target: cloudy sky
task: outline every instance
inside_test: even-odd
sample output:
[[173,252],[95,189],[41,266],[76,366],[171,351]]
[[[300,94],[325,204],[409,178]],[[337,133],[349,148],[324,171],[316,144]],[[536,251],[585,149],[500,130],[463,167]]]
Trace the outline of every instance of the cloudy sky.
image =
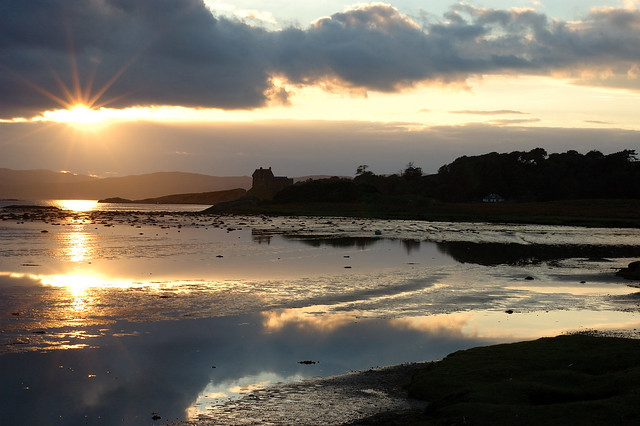
[[3,0],[0,4],[0,167],[19,169],[47,169],[108,176],[165,171],[181,171],[220,175],[246,175],[259,166],[272,166],[278,174],[294,176],[317,174],[353,175],[358,164],[367,164],[374,173],[395,173],[411,162],[430,172],[462,155],[544,148],[549,152],[598,150],[607,153],[640,146],[640,0],[521,0],[511,1],[399,0],[389,3],[351,3],[334,0],[318,2],[237,0]]

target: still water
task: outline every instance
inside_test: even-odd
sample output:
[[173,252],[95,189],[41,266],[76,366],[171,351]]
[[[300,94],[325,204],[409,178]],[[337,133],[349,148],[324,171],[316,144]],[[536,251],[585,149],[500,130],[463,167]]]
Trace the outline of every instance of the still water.
[[486,224],[466,224],[331,218],[206,216],[198,213],[205,206],[100,205],[90,201],[60,200],[37,204],[59,207],[64,210],[0,210],[0,418],[3,424],[146,424],[182,420],[208,414],[208,408],[272,384],[408,362],[438,359],[457,349],[585,330],[620,330],[633,335],[640,326],[640,291],[614,275],[614,271],[640,256],[640,230]]

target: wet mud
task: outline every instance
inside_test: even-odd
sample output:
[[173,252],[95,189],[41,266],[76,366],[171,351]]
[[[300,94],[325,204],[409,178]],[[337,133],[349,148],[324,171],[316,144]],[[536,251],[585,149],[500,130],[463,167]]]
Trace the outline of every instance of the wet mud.
[[415,363],[351,373],[345,375],[327,378],[315,378],[296,383],[275,385],[264,389],[254,391],[238,400],[231,400],[208,409],[208,413],[193,421],[174,423],[171,426],[249,425],[290,425],[294,424],[315,425],[337,425],[353,423],[381,413],[393,413],[425,409],[426,402],[407,398],[406,387],[414,371],[425,364]]

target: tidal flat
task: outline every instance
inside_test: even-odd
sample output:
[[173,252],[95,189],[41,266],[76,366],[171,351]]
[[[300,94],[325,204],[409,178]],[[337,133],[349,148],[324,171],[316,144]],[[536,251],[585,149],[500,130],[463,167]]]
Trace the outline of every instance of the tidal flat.
[[[0,398],[3,402],[0,417],[16,424],[160,424],[179,421],[223,424],[268,418],[276,403],[266,407],[257,402],[263,393],[313,380],[398,364],[436,360],[460,349],[532,339],[578,331],[600,330],[635,337],[640,326],[640,290],[614,273],[640,256],[640,230],[633,228],[601,228],[319,217],[220,216],[156,206],[124,211],[89,205],[58,210],[0,210]],[[362,388],[363,405],[336,417],[311,416],[310,423],[339,424],[398,407],[384,403],[387,394],[373,387]],[[283,404],[296,393],[282,392]]]

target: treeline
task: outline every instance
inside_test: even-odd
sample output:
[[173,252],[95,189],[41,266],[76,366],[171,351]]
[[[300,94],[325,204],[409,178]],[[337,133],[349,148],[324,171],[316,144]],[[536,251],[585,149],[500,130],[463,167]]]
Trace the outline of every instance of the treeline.
[[430,203],[436,200],[451,202],[467,202],[480,201],[490,194],[496,194],[508,201],[543,201],[585,199],[640,199],[640,165],[635,150],[625,150],[607,155],[595,150],[584,154],[573,151],[549,154],[540,147],[528,152],[516,151],[509,153],[490,153],[478,156],[463,156],[440,168],[437,174],[423,176],[421,168],[409,163],[403,172],[392,175],[377,175],[370,171],[366,165],[358,166],[355,179],[335,178],[302,182],[287,188],[276,195],[273,201],[277,203],[301,202],[384,203],[413,204],[417,206]]

